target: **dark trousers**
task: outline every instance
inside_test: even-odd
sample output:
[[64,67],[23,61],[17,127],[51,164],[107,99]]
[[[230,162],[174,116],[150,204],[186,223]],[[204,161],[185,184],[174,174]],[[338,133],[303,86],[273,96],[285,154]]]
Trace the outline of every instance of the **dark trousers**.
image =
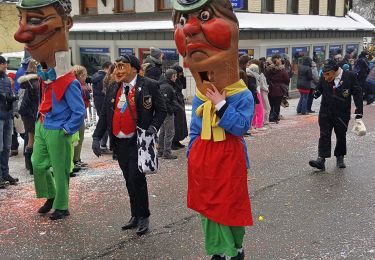
[[344,119],[340,117],[330,114],[320,114],[319,117],[320,134],[319,145],[319,157],[327,158],[331,157],[331,142],[332,130],[334,130],[337,139],[336,146],[334,152],[334,156],[345,156],[347,152],[346,141],[346,134],[350,117]]
[[280,107],[282,99],[282,96],[278,97],[269,97],[270,107],[271,107],[269,119],[270,122],[274,122],[279,121]]
[[124,176],[130,200],[131,212],[132,217],[145,217],[145,218],[150,216],[147,183],[146,179],[145,174],[138,170],[138,153],[137,149],[136,138],[122,139],[116,138],[117,146],[115,150],[118,157],[118,162]]
[[307,106],[307,112],[313,111],[312,110],[312,106],[314,97],[313,96],[314,92],[313,88],[308,95]]

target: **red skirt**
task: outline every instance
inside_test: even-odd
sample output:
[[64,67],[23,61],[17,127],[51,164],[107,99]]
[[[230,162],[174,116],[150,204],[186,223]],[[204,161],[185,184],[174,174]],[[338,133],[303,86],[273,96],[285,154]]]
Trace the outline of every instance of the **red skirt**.
[[207,217],[210,220],[223,225],[230,226],[251,226],[253,223],[251,211],[250,200],[248,192],[247,180],[246,157],[244,147],[241,138],[226,133],[226,141],[217,142],[202,140],[199,136],[193,144],[189,153],[188,162],[188,190],[187,201],[188,207]]

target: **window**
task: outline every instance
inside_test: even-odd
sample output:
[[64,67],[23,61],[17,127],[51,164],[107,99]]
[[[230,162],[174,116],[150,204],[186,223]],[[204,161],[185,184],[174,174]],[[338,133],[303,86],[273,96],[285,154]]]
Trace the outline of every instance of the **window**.
[[351,0],[345,0],[345,5],[344,14],[345,16],[348,12],[349,11],[353,8],[353,1]]
[[319,1],[310,0],[310,15],[319,15]]
[[327,12],[329,16],[335,16],[336,6],[336,0],[328,0],[328,8]]
[[288,10],[287,10],[289,14],[298,14],[298,0],[288,0]]
[[275,10],[275,1],[273,0],[262,0],[262,12],[274,12]]
[[116,0],[115,3],[115,11],[118,12],[125,12],[134,11],[135,9],[135,0]]
[[173,0],[158,0],[158,5],[157,3],[158,9],[159,10],[171,10],[173,8],[172,1]]
[[80,2],[80,14],[83,15],[96,15],[97,13],[97,0],[83,0],[78,2]]

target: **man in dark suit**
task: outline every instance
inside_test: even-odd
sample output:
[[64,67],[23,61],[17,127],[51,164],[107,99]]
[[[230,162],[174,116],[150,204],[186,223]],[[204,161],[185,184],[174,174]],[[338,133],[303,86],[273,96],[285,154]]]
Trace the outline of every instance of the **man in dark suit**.
[[321,170],[325,170],[325,159],[331,157],[331,139],[332,129],[335,132],[337,141],[334,153],[337,159],[337,167],[341,168],[345,168],[344,157],[347,151],[346,142],[346,134],[351,114],[351,97],[353,96],[356,108],[355,112],[356,116],[356,119],[362,118],[363,112],[363,106],[362,89],[358,84],[356,74],[349,71],[343,71],[334,60],[328,60],[324,63],[323,74],[313,96],[317,98],[322,95],[321,105],[319,115],[320,138],[319,141],[319,157],[315,160],[309,161],[310,166]]
[[150,215],[146,177],[144,173],[138,170],[137,127],[144,129],[150,134],[156,134],[165,119],[167,112],[165,102],[161,94],[158,82],[138,75],[140,68],[140,62],[134,55],[125,55],[118,58],[115,63],[115,69],[114,73],[117,84],[113,84],[109,89],[106,95],[99,120],[93,135],[93,142],[92,147],[93,151],[97,156],[101,156],[100,141],[106,131],[108,131],[111,146],[114,152],[117,156],[119,165],[123,173],[129,195],[131,208],[131,217],[128,223],[122,227],[123,230],[137,228],[136,233],[141,236],[148,231]]

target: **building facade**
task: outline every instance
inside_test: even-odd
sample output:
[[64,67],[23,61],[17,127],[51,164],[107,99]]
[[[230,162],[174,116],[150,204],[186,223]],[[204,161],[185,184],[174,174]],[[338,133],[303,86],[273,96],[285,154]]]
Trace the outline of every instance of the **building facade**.
[[[374,26],[358,15],[349,11],[352,5],[352,0],[231,0],[240,24],[240,30],[239,55],[247,53],[255,58],[269,57],[275,54],[287,54],[295,67],[303,56],[310,56],[319,62],[338,53],[353,52],[358,52],[362,49],[363,37],[368,37],[374,34]],[[162,49],[165,54],[165,68],[177,62],[182,65],[182,58],[178,55],[173,38],[173,25],[171,21],[171,0],[82,0],[73,2],[73,11],[75,24],[70,33],[70,43],[74,63],[80,63],[88,68],[89,73],[93,73],[106,60],[113,60],[123,53],[132,53],[139,57],[141,61],[149,54],[149,47],[157,47]],[[187,96],[194,95],[194,81],[190,77]],[[295,88],[295,80],[292,80],[291,89]],[[189,70],[185,72],[189,76]]]
[[17,30],[19,25],[18,20],[18,11],[14,2],[0,2],[0,53],[5,53],[19,51],[23,51],[23,44],[20,43],[14,40],[14,34]]

